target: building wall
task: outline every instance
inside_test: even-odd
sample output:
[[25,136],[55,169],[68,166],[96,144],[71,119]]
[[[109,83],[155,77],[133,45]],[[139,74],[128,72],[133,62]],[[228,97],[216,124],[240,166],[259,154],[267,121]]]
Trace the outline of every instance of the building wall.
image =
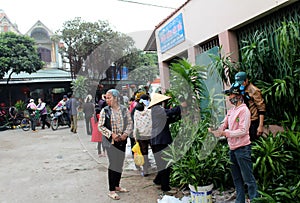
[[[188,59],[191,63],[195,63],[195,57],[197,51],[196,47],[200,44],[213,38],[217,37],[219,41],[220,46],[222,46],[224,55],[231,53],[234,60],[238,61],[238,45],[236,36],[234,30],[246,25],[260,18],[273,12],[278,9],[296,1],[294,0],[251,0],[253,1],[245,0],[228,0],[224,1],[214,0],[191,0],[176,12],[167,20],[159,25],[156,29],[155,33],[159,66],[160,70],[161,82],[162,87],[168,87],[169,79],[166,75],[166,65],[168,61],[186,51],[188,52]],[[168,25],[176,19],[181,13],[182,15],[184,30],[185,40],[172,48],[162,53],[160,45],[159,33]]]
[[[160,60],[164,61],[185,50],[202,42],[203,42],[228,30],[235,29],[244,24],[254,20],[262,15],[266,14],[274,9],[278,8],[286,4],[294,2],[294,0],[276,0],[278,1],[270,0],[228,0],[224,1],[216,0],[191,0],[168,20],[156,29],[157,49]],[[176,17],[179,13],[183,13],[183,18],[186,40],[182,43],[162,54],[160,51],[160,46],[158,36],[158,32],[166,25]]]

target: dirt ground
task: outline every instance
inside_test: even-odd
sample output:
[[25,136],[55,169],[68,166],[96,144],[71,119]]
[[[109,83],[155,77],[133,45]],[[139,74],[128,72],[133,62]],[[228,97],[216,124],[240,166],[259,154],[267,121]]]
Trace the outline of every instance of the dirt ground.
[[[108,192],[107,173],[107,157],[97,157],[97,144],[90,141],[91,137],[86,135],[84,123],[81,119],[78,124],[78,134],[71,133],[69,128],[64,126],[60,127],[55,131],[48,129],[43,130],[38,126],[38,132],[25,131],[19,129],[0,131],[0,203],[14,203],[18,202],[25,203],[82,203],[105,203],[116,202],[107,196]],[[128,141],[124,170],[121,181],[121,186],[125,187],[131,192],[120,194],[121,199],[117,202],[128,203],[157,203],[159,198],[164,199],[169,196],[162,196],[162,191],[155,187],[152,182],[154,178],[155,174],[143,178],[135,167],[131,154],[130,145]],[[228,201],[223,201],[230,196],[229,194],[221,196],[215,195],[215,203],[233,203],[233,198]],[[179,191],[175,197],[182,198],[184,193],[189,197],[189,191]],[[153,155],[149,154],[151,164],[155,169],[155,164]],[[159,203],[170,203],[175,201],[160,201]]]
[[[69,128],[61,126],[56,132],[49,129],[42,130],[38,127],[38,132],[24,131],[20,129],[0,131],[0,202],[5,203],[20,202],[24,203],[73,202],[96,202],[103,203],[116,202],[107,196],[108,191],[107,176],[107,161],[106,157],[97,158],[96,143],[90,142],[90,136],[86,136],[84,122],[79,120],[79,126],[78,133],[74,134],[70,132]],[[132,160],[130,154],[127,154],[126,163],[126,167],[120,184],[131,192],[120,194],[121,200],[117,202],[134,203],[132,202],[154,203],[162,192],[152,185],[154,174],[143,178],[135,168],[131,166]]]

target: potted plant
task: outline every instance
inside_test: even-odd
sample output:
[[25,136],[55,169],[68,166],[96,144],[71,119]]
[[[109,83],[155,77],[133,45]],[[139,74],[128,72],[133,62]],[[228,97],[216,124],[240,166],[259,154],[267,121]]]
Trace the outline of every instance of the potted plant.
[[211,134],[209,134],[207,129],[209,126],[208,120],[203,119],[197,122],[191,121],[183,121],[186,127],[181,127],[178,132],[179,138],[176,137],[173,142],[168,151],[165,152],[169,164],[172,165],[171,181],[181,187],[185,187],[189,186],[191,193],[192,201],[197,203],[197,197],[199,200],[202,198],[210,201],[207,202],[212,202],[211,193],[213,186],[220,187],[224,186],[226,181],[231,178],[226,167],[229,167],[228,146],[221,141],[221,142]]
[[24,101],[20,100],[19,100],[15,103],[15,107],[18,111],[18,113],[20,113],[24,112],[25,109],[26,111],[26,105]]
[[[216,102],[206,95],[207,88],[204,81],[207,76],[207,67],[201,66],[193,65],[186,60],[178,60],[177,63],[172,63],[170,67],[172,76],[171,87],[167,92],[171,97],[169,107],[173,104],[178,104],[181,99],[188,103],[188,109],[185,109],[187,115],[182,115],[181,121],[171,125],[171,130],[173,138],[173,142],[165,152],[165,158],[172,167],[171,178],[171,184],[182,187],[189,187],[191,192],[192,201],[196,202],[202,198],[204,201],[212,202],[211,192],[213,187],[224,187],[225,183],[231,180],[231,176],[227,167],[229,167],[228,147],[226,142],[221,142],[211,134],[208,133],[208,127],[216,126],[216,120],[213,116],[220,115],[214,106],[222,106],[216,104]],[[208,101],[206,106],[202,105],[200,110],[200,104],[202,100]],[[203,185],[205,191],[200,191]],[[218,113],[212,113],[213,111]]]

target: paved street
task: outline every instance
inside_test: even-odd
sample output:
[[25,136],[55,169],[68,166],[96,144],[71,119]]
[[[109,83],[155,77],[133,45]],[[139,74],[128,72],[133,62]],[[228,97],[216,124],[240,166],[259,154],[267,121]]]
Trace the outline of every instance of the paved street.
[[[38,127],[38,132],[24,131],[20,129],[0,131],[0,203],[24,202],[28,203],[51,202],[102,202],[115,202],[107,197],[108,190],[107,181],[107,162],[106,157],[100,158],[97,157],[96,143],[90,142],[90,137],[85,134],[84,121],[79,121],[78,135],[70,132],[69,128],[61,126],[56,132],[49,129],[42,130]],[[130,170],[131,156],[127,156],[127,168],[120,183],[130,191],[130,193],[120,194],[121,202],[147,202],[151,203],[156,202],[159,192],[152,184],[153,174],[149,177],[141,177],[136,170]]]
[[[38,132],[24,131],[20,129],[0,131],[0,203],[14,203],[18,202],[25,203],[82,203],[103,203],[116,202],[107,197],[108,190],[107,177],[107,161],[106,157],[98,158],[97,154],[96,143],[89,142],[91,137],[86,135],[84,121],[79,121],[78,134],[71,133],[68,127],[60,126],[56,132],[51,129],[42,130],[38,127]],[[131,203],[156,203],[157,199],[163,197],[160,190],[153,186],[152,181],[155,174],[143,178],[135,168],[130,152],[130,146],[128,143],[125,164],[125,169],[121,181],[121,185],[131,191],[127,193],[120,194],[121,200],[118,202]],[[154,167],[153,155],[148,157]],[[180,190],[176,196],[181,198],[183,194]],[[226,201],[217,201],[217,203],[222,203]],[[227,201],[227,203],[231,203],[234,201]],[[185,194],[190,194],[186,190]]]

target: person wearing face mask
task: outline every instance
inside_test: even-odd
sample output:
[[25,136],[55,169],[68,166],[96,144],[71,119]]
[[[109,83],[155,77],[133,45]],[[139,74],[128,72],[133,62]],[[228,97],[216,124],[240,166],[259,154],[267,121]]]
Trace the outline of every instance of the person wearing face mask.
[[229,90],[224,92],[229,95],[229,100],[233,107],[227,113],[224,120],[222,125],[216,131],[208,130],[211,132],[217,137],[226,137],[230,150],[231,172],[237,195],[235,203],[245,203],[245,192],[244,185],[247,185],[248,189],[248,194],[251,201],[258,196],[256,180],[253,174],[251,155],[251,143],[249,133],[249,129],[251,121],[251,114],[248,108],[244,102],[240,83],[234,83]]
[[152,124],[151,113],[151,109],[146,108],[148,107],[150,102],[150,98],[148,94],[144,94],[140,96],[139,103],[135,106],[134,119],[133,137],[139,143],[141,150],[141,152],[144,157],[144,161],[143,170],[141,174],[141,175],[145,177],[148,176],[149,161],[148,154],[148,149],[150,145],[151,134]]
[[264,116],[266,109],[265,103],[261,93],[260,89],[255,86],[251,83],[247,77],[247,74],[244,72],[238,72],[235,76],[235,83],[239,83],[241,85],[242,95],[243,93],[245,103],[248,107],[250,111],[251,115],[251,123],[249,131],[251,141],[255,141],[257,139],[263,134],[264,124]]

